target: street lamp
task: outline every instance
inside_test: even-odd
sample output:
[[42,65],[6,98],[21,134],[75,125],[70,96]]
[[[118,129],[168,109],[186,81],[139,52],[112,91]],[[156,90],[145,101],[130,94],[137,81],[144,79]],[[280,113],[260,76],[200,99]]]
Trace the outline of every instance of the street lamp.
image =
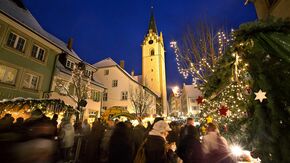
[[178,97],[180,94],[180,90],[178,86],[174,86],[172,89],[172,91],[175,97]]

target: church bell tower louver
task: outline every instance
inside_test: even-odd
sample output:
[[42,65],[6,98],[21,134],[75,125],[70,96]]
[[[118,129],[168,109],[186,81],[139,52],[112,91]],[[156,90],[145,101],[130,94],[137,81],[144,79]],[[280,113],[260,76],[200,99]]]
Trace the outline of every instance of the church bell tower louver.
[[142,81],[145,86],[146,86],[156,94],[160,97],[160,103],[162,110],[163,114],[167,115],[168,106],[167,105],[167,98],[166,81],[165,58],[165,54],[163,38],[162,31],[158,36],[158,32],[153,12],[153,6],[151,9],[151,13],[148,30],[142,44]]

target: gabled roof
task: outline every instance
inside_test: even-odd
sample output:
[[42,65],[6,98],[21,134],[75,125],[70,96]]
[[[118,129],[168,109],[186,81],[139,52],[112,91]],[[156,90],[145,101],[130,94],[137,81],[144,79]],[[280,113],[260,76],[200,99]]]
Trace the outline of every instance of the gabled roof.
[[92,65],[99,69],[102,68],[112,67],[116,67],[125,75],[130,79],[137,84],[150,91],[154,96],[158,97],[154,92],[147,87],[142,84],[142,80],[139,79],[141,79],[140,77],[142,76],[137,76],[137,79],[136,76],[132,77],[129,73],[118,65],[114,60],[110,58],[107,58],[94,64]]
[[65,43],[49,33],[45,31],[33,16],[28,9],[27,10],[21,1],[22,0],[0,0],[0,11],[4,14],[17,22],[23,26],[27,28],[41,37],[42,37],[64,51],[72,55],[78,59],[80,59],[78,55],[68,49],[66,43]]
[[105,67],[109,67],[119,65],[109,57],[110,58],[107,58],[98,62],[92,65],[95,66],[97,68]]
[[[56,63],[56,69],[63,73],[68,75],[70,76],[72,75],[72,71],[67,69],[67,68],[58,61]],[[102,83],[95,78],[94,77],[91,81],[91,84],[94,84],[102,88],[106,88]]]
[[196,98],[201,95],[202,95],[202,92],[194,85],[185,85],[184,83],[183,88],[183,93],[184,93],[188,96],[186,97],[191,97]]

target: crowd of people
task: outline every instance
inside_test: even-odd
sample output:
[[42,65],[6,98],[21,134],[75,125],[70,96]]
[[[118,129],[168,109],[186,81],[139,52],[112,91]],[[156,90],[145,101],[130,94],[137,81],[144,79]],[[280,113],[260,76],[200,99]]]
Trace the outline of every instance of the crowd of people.
[[193,125],[194,121],[192,118],[188,118],[185,124],[181,124],[176,122],[167,123],[162,117],[156,118],[152,124],[148,123],[146,129],[140,120],[138,125],[134,126],[129,121],[123,122],[117,120],[104,122],[97,118],[90,126],[87,120],[80,122],[74,122],[73,118],[67,117],[62,119],[59,125],[57,121],[59,117],[55,114],[52,119],[47,117],[38,109],[31,113],[31,117],[25,120],[22,118],[17,118],[15,123],[11,114],[6,114],[0,121],[0,157],[1,162],[30,163],[70,162],[93,163],[190,163],[230,163],[235,162],[232,157],[229,151],[226,139],[220,135],[219,131],[216,125],[212,123],[207,124],[207,134],[201,137],[199,129]]

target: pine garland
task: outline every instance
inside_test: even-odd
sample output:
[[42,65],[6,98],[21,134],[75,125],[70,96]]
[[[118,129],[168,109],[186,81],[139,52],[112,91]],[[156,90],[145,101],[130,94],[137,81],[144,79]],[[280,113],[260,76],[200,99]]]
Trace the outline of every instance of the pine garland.
[[[246,141],[255,151],[256,156],[261,158],[263,162],[290,162],[290,147],[290,110],[290,83],[290,21],[286,20],[271,20],[266,22],[257,22],[241,25],[239,30],[235,32],[236,40],[232,46],[232,50],[240,54],[243,60],[249,64],[249,68],[248,71],[251,77],[250,85],[251,85],[252,92],[258,92],[260,89],[267,93],[267,99],[262,102],[254,100],[256,95],[252,93],[249,97],[250,100],[246,109],[248,114],[246,119],[240,119],[241,121],[232,122],[235,128],[227,127],[229,131],[239,132],[238,128],[244,126],[248,132],[245,138]],[[211,97],[224,88],[228,84],[231,70],[232,62],[223,62],[228,64],[220,65],[219,69],[210,78],[208,85],[204,89],[207,97]],[[224,58],[223,61],[231,61]]]

